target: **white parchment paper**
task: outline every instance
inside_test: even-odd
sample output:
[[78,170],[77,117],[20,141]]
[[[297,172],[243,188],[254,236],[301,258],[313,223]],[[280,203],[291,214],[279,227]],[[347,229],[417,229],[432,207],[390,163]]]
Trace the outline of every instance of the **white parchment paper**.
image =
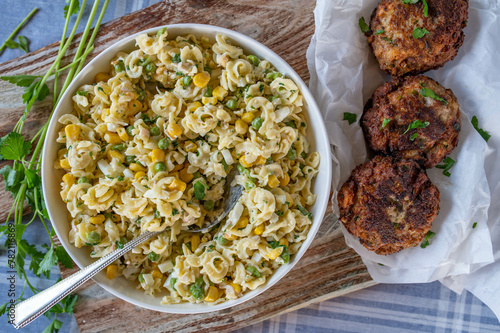
[[[456,58],[441,68],[424,74],[434,79],[445,87],[453,90],[461,106],[462,124],[458,147],[449,155],[457,162],[451,170],[451,177],[444,176],[441,169],[429,169],[428,175],[441,191],[440,212],[431,229],[437,234],[426,249],[416,247],[388,256],[377,255],[367,250],[342,227],[347,243],[359,253],[375,281],[386,283],[418,283],[438,280],[456,292],[461,292],[464,288],[472,292],[490,307],[500,318],[500,218],[500,157],[497,149],[500,143],[500,2],[493,0],[471,0],[465,41]],[[377,88],[392,78],[380,70],[358,25],[358,19],[363,15],[368,23],[372,10],[378,5],[379,0],[318,0],[315,12],[316,30],[307,53],[308,64],[311,76],[310,87],[323,113],[333,150],[333,172],[334,208],[338,214],[336,196],[338,191],[356,165],[367,161],[367,153],[361,129],[357,123],[351,125],[342,120],[344,112],[356,113],[360,119],[364,104]],[[469,119],[475,115],[479,120],[479,126],[493,134],[487,144],[472,126]]]

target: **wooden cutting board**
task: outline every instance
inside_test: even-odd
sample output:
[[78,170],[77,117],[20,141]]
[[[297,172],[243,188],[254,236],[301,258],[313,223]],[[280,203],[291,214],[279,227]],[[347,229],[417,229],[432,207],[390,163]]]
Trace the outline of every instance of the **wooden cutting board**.
[[[338,222],[329,205],[320,230],[310,248],[292,271],[276,285],[254,299],[235,307],[213,313],[193,315],[182,315],[166,314],[143,309],[116,298],[91,281],[78,290],[79,299],[75,308],[75,316],[81,332],[220,332],[234,330],[307,305],[351,292],[374,284],[360,258],[352,249],[348,248],[338,227]],[[307,83],[309,76],[306,61],[306,51],[314,30],[314,0],[276,0],[272,1],[260,0],[178,0],[159,3],[112,21],[102,26],[96,40],[95,49],[89,60],[119,39],[148,28],[168,24],[193,22],[220,26],[246,34],[269,47],[286,60]],[[45,72],[57,56],[58,42],[0,65],[0,75],[37,74]],[[2,117],[0,124],[0,137],[11,131],[23,109],[21,97],[22,89],[0,80],[0,110]],[[48,102],[40,102],[32,109],[25,126],[25,134],[32,136],[47,119],[50,106]],[[2,191],[0,195],[0,219],[4,220],[11,205],[10,195]],[[71,59],[79,41],[78,37],[65,60]],[[64,278],[78,269],[61,269]]]

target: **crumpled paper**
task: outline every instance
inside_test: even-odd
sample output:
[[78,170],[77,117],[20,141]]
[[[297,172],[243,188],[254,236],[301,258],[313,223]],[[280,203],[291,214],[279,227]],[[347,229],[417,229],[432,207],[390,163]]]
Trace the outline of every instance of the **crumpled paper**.
[[[495,131],[500,125],[500,66],[497,61],[500,50],[500,3],[496,1],[480,0],[470,0],[469,17],[465,41],[456,58],[441,68],[424,74],[434,79],[445,87],[453,90],[461,106],[462,116],[462,130],[459,137],[459,145],[450,155],[456,162],[451,171],[451,177],[443,176],[442,170],[434,168],[427,171],[428,175],[441,192],[440,212],[431,229],[436,235],[425,249],[419,247],[411,248],[389,256],[381,256],[367,250],[341,226],[347,243],[360,254],[374,280],[383,283],[420,283],[438,280],[459,294],[464,289],[469,290],[491,308],[500,318],[500,222],[500,170],[500,157],[497,148],[500,143],[500,131]],[[358,20],[362,15],[368,22],[373,9],[378,5],[379,0],[318,0],[315,11],[316,30],[307,53],[308,64],[311,76],[310,87],[323,113],[333,152],[333,205],[338,216],[336,195],[356,165],[368,161],[362,130],[357,123],[351,125],[342,120],[344,112],[356,113],[359,121],[365,103],[379,86],[391,79],[379,67],[368,46],[366,38],[359,29]],[[490,132],[492,136],[487,144],[472,126],[470,120],[474,115],[478,118],[480,127]]]

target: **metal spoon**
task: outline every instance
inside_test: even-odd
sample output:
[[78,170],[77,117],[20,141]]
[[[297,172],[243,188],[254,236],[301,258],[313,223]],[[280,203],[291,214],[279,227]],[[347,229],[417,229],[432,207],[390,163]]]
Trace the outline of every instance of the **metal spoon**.
[[[122,249],[118,249],[101,258],[95,262],[59,282],[43,291],[29,298],[15,306],[15,321],[11,323],[17,330],[29,324],[87,281],[110,264],[143,242],[150,238],[159,234],[164,231],[152,232],[147,231],[125,244]],[[225,193],[228,193],[223,205],[224,210],[222,214],[208,225],[198,229],[192,229],[182,230],[194,233],[197,232],[206,232],[223,220],[232,209],[241,196],[243,189],[241,185],[230,186],[238,171],[234,167],[226,179]]]

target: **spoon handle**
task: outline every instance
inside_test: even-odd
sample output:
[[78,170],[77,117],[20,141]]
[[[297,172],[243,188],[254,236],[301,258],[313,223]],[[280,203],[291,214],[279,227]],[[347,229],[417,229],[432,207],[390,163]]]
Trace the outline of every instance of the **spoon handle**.
[[17,330],[27,325],[43,314],[52,307],[91,278],[110,264],[135,247],[151,237],[161,232],[145,232],[124,245],[122,249],[118,249],[101,258],[93,263],[59,282],[43,291],[23,301],[15,306],[15,321],[11,323]]

